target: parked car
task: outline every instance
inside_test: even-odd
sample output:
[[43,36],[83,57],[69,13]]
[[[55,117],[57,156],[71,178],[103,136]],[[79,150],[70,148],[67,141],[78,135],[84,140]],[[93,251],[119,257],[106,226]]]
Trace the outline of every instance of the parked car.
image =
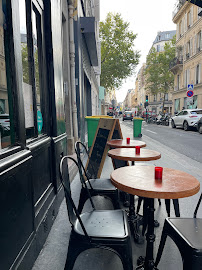
[[192,127],[197,127],[197,123],[202,116],[202,109],[186,109],[184,110],[183,110],[176,115],[171,118],[171,124],[172,128],[175,128],[176,126],[183,127],[185,131],[189,130],[191,126]]
[[133,112],[131,111],[125,111],[123,114],[123,119],[122,117],[123,121],[126,120],[131,120],[132,122],[133,116]]
[[200,134],[202,134],[202,116],[197,123],[197,129]]
[[9,114],[0,114],[0,130],[2,138],[4,136],[5,136],[9,135],[10,129],[10,121]]

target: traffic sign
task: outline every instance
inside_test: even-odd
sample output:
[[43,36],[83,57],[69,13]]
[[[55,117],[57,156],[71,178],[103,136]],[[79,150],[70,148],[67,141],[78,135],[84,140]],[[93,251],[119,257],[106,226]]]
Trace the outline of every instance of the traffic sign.
[[187,90],[193,90],[194,89],[194,85],[192,84],[188,84],[187,86]]
[[193,97],[194,92],[192,90],[188,90],[187,93],[187,97]]

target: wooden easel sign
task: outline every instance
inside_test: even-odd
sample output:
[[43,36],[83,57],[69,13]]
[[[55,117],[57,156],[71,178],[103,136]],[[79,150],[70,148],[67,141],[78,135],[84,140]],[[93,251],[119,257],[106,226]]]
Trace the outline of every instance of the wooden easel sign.
[[109,148],[107,145],[107,141],[112,139],[123,139],[122,135],[119,119],[101,118],[100,118],[93,142],[89,155],[89,160],[87,161],[86,168],[87,175],[91,178],[100,178],[100,177],[103,167],[107,153]]

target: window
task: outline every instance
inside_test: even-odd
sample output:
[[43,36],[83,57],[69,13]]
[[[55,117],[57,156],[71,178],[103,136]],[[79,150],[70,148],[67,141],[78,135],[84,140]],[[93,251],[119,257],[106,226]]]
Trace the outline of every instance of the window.
[[180,99],[175,99],[175,112],[181,111],[180,110]]
[[185,97],[184,100],[184,108],[187,109],[187,97]]
[[165,98],[164,96],[166,102],[167,100],[168,102],[168,93],[165,93]]
[[181,89],[180,88],[180,75],[178,73],[177,78],[177,90]]
[[188,30],[191,26],[191,10],[190,10],[187,15],[187,28]]
[[198,32],[197,37],[197,51],[198,53],[201,49],[201,32],[202,31]]
[[183,33],[182,26],[182,21],[180,21],[179,27],[179,31],[180,37],[181,37]]
[[[43,97],[42,88],[44,92],[46,87],[42,87],[42,69],[43,71],[43,77],[45,77],[46,73],[44,65],[42,68],[42,10],[38,7],[37,9],[32,2],[31,18],[26,18],[26,14],[30,14],[27,11],[30,7],[26,9],[26,0],[19,0],[20,20],[21,47],[22,58],[23,76],[23,91],[24,103],[25,119],[26,135],[27,139],[34,137],[36,137],[42,133],[44,133],[43,116],[43,112],[42,103]],[[27,23],[27,20],[32,20],[32,29],[30,23]]]
[[14,135],[13,126],[10,122],[10,117],[9,106],[11,106],[11,100],[10,94],[7,83],[6,61],[6,57],[9,53],[9,51],[6,39],[6,13],[4,12],[5,8],[6,2],[4,2],[4,10],[3,7],[2,1],[0,1],[0,149],[6,148],[6,147],[10,146],[13,142]]
[[195,81],[196,84],[200,83],[200,66],[199,63],[196,67],[196,83]]
[[160,45],[157,45],[157,52],[160,52]]
[[187,86],[189,82],[189,75],[190,73],[188,68],[186,71],[185,69],[184,78],[184,87],[188,87]]
[[154,103],[157,99],[157,95],[155,93],[154,98]]
[[[170,38],[170,34],[168,33],[164,36],[168,39]],[[181,28],[181,21],[180,23],[180,30]],[[180,32],[181,34],[181,31]]]
[[186,59],[189,59],[190,55],[190,42],[191,41],[187,42],[186,50],[187,49]]

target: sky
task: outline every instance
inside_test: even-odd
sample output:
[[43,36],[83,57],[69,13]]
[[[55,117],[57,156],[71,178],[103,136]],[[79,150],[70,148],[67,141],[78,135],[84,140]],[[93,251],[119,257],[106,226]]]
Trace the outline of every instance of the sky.
[[[130,23],[129,27],[137,36],[134,42],[135,46],[135,49],[140,51],[141,56],[139,64],[136,69],[136,74],[142,66],[142,64],[146,62],[146,57],[157,35],[157,32],[162,31],[176,30],[176,25],[172,21],[172,14],[177,0],[124,0],[100,0],[100,21],[104,21],[108,12],[116,13],[120,13],[123,20]],[[127,93],[128,89],[135,89],[135,83],[136,75],[133,74],[133,76],[125,80],[123,84],[120,89],[116,91],[117,102],[123,102]]]

